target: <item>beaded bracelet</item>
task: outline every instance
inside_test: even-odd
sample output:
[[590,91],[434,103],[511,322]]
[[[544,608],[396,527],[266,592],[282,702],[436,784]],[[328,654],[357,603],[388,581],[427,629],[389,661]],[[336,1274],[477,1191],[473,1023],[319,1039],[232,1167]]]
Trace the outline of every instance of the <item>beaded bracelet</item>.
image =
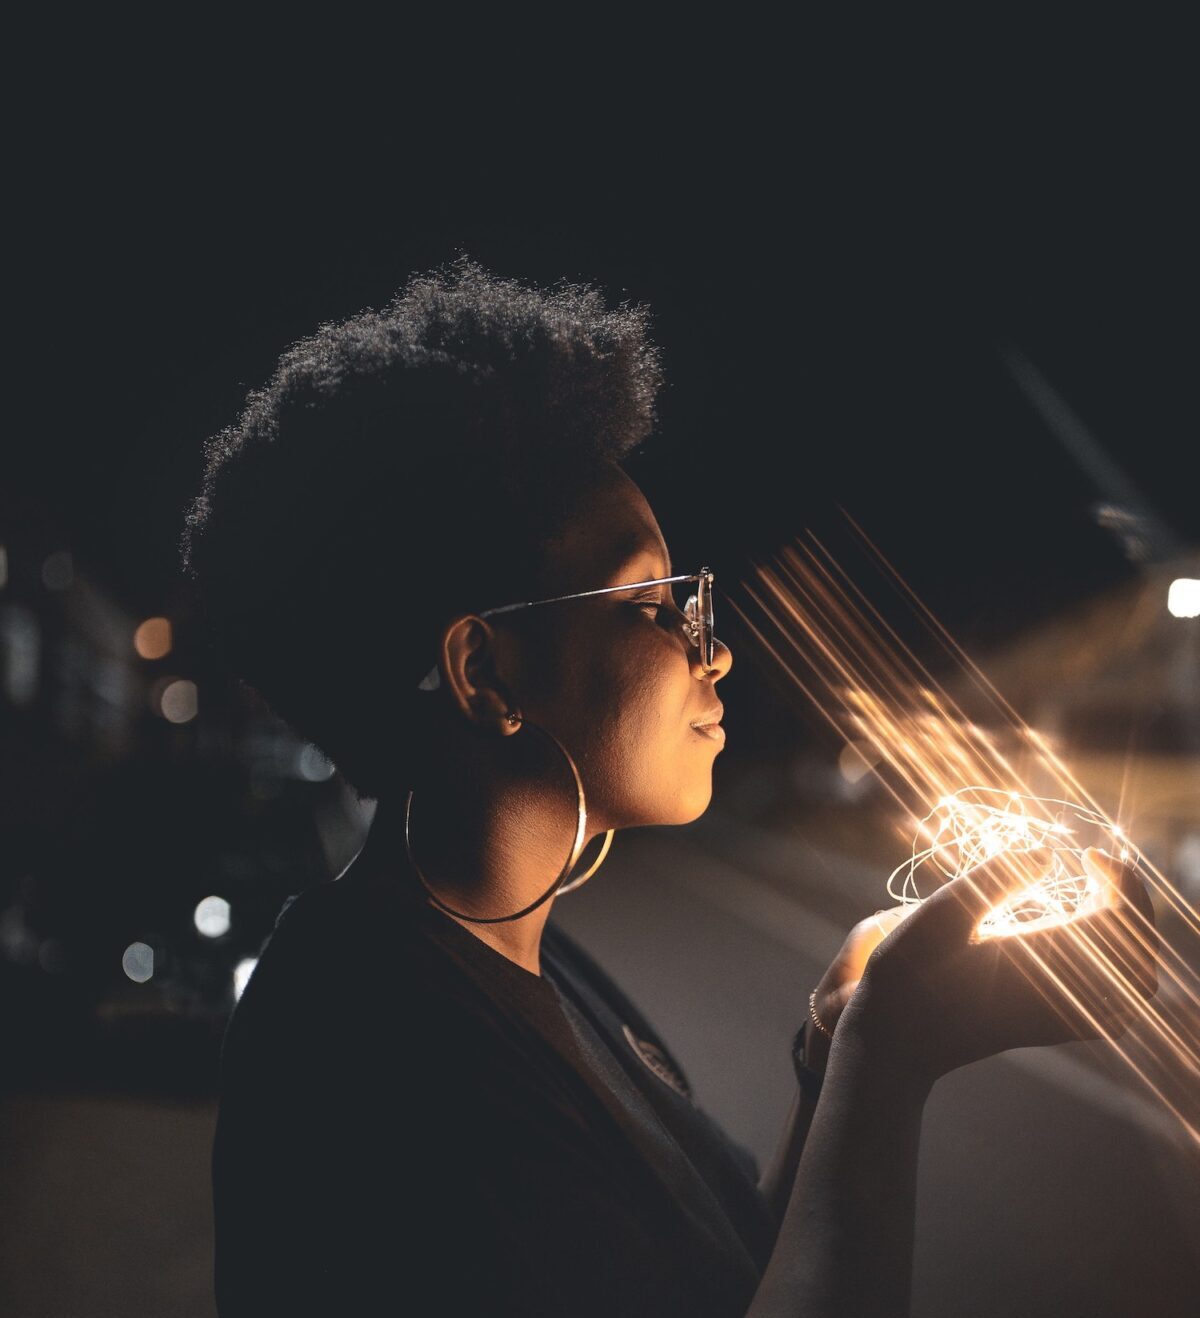
[[816,996],[817,990],[815,989],[810,993],[809,1000],[809,1011],[810,1017],[817,1030],[826,1037],[832,1039],[832,1032],[824,1024],[821,1020],[817,1012],[816,1005]]

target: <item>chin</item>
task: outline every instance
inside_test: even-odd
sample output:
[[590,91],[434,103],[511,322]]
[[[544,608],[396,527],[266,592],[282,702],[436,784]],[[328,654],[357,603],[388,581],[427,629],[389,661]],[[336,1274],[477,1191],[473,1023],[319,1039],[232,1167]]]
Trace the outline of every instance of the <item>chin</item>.
[[681,793],[670,818],[661,822],[678,825],[692,822],[704,814],[712,800],[712,789],[711,774],[704,783]]
[[[613,825],[618,828],[683,825],[694,821],[704,814],[711,802],[713,791],[711,767],[702,773],[693,770],[689,775],[676,777],[674,783],[662,782],[653,784],[660,790],[642,790],[616,808],[615,812],[622,822]],[[642,788],[648,788],[650,784],[643,781]]]

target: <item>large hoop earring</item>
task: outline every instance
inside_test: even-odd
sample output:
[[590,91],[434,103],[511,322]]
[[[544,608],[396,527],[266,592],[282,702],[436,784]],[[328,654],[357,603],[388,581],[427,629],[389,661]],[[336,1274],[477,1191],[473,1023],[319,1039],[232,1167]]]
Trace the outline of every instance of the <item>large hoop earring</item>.
[[415,859],[411,842],[411,806],[414,793],[411,789],[406,796],[404,816],[404,840],[408,859],[425,893],[438,909],[458,919],[473,923],[488,924],[512,921],[528,915],[552,897],[578,888],[596,872],[606,857],[612,842],[614,830],[608,830],[595,861],[583,874],[566,882],[583,849],[586,829],[586,802],[582,781],[575,762],[560,741],[544,727],[510,713],[508,722],[534,728],[549,740],[564,757],[571,772],[576,791],[577,823],[573,844],[565,865],[547,890],[527,906],[511,914],[494,917],[475,917],[454,909],[444,902],[431,888]]

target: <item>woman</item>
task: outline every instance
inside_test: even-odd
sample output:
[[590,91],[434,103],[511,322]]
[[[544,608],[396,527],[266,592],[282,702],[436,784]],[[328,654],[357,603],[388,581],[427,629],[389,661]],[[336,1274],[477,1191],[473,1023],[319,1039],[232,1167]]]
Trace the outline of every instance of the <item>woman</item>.
[[[236,424],[211,442],[203,492],[190,510],[182,552],[221,658],[378,805],[366,847],[342,875],[287,902],[227,1032],[214,1166],[217,1300],[223,1318],[246,1314],[697,1315],[900,1314],[907,1308],[917,1147],[922,1105],[938,1075],[1002,1049],[1121,1029],[1120,1014],[1080,979],[1074,1012],[1051,1006],[1019,958],[970,941],[975,922],[1012,882],[991,873],[949,884],[881,942],[882,924],[857,928],[811,999],[798,991],[797,1099],[766,1175],[697,1108],[667,1045],[613,983],[549,918],[586,843],[623,827],[690,822],[708,806],[730,652],[712,633],[708,569],[673,563],[651,507],[620,464],[650,432],[660,367],[640,309],[607,310],[594,290],[565,286],[546,292],[497,279],[466,261],[412,282],[383,313],[365,312],[294,346]],[[1114,935],[1130,897],[1146,909],[1129,877],[1111,874],[1112,910],[1091,918],[1099,935]],[[1069,950],[1054,934],[1038,936],[1047,958]],[[1143,991],[1153,991],[1153,967],[1142,957]]]

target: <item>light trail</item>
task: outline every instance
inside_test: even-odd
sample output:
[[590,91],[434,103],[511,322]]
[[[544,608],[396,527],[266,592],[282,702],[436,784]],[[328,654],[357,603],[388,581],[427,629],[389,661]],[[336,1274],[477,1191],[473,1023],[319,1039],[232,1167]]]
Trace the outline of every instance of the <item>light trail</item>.
[[[1000,938],[1039,992],[1068,1018],[1107,1038],[1126,1064],[1200,1146],[1200,978],[1191,960],[1130,903],[1115,904],[1082,860],[1085,831],[1145,878],[1159,904],[1177,915],[1194,958],[1200,917],[1158,869],[1145,859],[1035,730],[1030,729],[848,514],[857,537],[915,614],[993,708],[1012,735],[1016,748],[1006,752],[995,735],[976,725],[825,547],[811,534],[760,566],[743,590],[758,618],[734,598],[729,601],[747,628],[817,712],[846,742],[869,747],[875,762],[864,761],[909,820],[901,830],[911,854],[889,879],[889,892],[902,903],[920,899],[915,874],[927,866],[941,883],[984,862],[1001,863],[1024,883],[1024,891],[984,919],[978,936]],[[1129,1027],[1118,1035],[1101,1028],[1097,991],[1108,1013],[1116,1005]],[[1159,993],[1150,998],[1144,970],[1156,952]],[[1053,927],[1056,941],[1050,944],[1033,932]]]
[[[1020,731],[1040,752],[1053,772],[1069,789],[1072,795],[1098,811],[1100,807],[1066,766],[1027,724],[921,600],[886,557],[849,514],[843,514],[863,544],[941,643],[1012,727]],[[1200,936],[1200,915],[1176,891],[1159,869],[1143,859],[1142,870],[1155,887],[1158,895]]]

